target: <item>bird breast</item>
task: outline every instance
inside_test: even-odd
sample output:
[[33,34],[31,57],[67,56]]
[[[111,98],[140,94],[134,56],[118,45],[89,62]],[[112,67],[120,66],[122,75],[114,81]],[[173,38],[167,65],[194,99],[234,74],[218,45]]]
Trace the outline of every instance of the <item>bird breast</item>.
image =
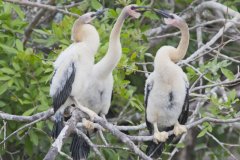
[[73,85],[73,96],[77,97],[78,100],[82,105],[87,107],[92,110],[98,114],[103,113],[107,114],[108,111],[110,106],[111,97],[113,85],[113,81],[112,76],[110,76],[105,79],[101,79],[101,80],[97,78],[93,75],[91,71],[87,72],[85,72],[77,71],[75,81]]
[[168,127],[174,125],[178,120],[179,116],[181,113],[185,98],[186,92],[186,88],[184,79],[181,74],[175,74],[175,77],[168,81],[166,81],[166,76],[165,78],[155,77],[154,82],[154,84],[152,90],[150,91],[147,108],[147,119],[150,123],[154,123],[157,122],[159,127]]

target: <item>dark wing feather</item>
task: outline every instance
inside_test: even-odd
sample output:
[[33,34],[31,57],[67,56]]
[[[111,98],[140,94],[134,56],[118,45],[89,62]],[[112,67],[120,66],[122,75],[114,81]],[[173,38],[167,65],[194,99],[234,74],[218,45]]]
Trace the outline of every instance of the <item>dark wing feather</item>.
[[148,122],[147,117],[147,108],[149,95],[151,90],[152,90],[153,86],[153,81],[151,82],[146,84],[145,89],[145,96],[144,100],[145,106],[145,121],[148,129],[151,135],[153,132],[153,125],[152,124]]
[[[57,85],[58,87],[52,97],[53,99],[53,104],[54,112],[56,112],[65,102],[70,95],[71,94],[72,86],[75,76],[75,67],[73,62],[69,67],[65,68],[65,72],[62,75],[65,76],[66,77],[62,77],[62,79],[55,81],[54,80],[58,74],[60,74],[62,73],[58,73],[58,69],[55,70],[51,81],[51,86],[53,82],[58,83]],[[64,126],[63,122],[64,120],[62,113],[55,113],[55,120],[52,132],[52,136],[55,140],[57,138],[61,131]]]
[[[75,133],[74,132],[72,142],[70,148],[71,155],[73,159],[74,160],[78,160],[87,159],[88,155],[90,151],[90,147],[86,141],[85,139],[80,136],[79,136]],[[89,137],[89,134],[86,135]]]
[[[53,94],[53,102],[54,112],[56,112],[60,107],[60,106],[64,104],[67,99],[70,95],[72,90],[72,85],[74,81],[75,77],[75,73],[76,69],[74,63],[72,63],[69,67],[73,68],[71,69],[71,73],[66,73],[64,74],[65,76],[70,75],[67,78],[63,87],[58,89],[56,93],[55,94],[54,96]],[[57,71],[57,69],[54,74],[55,75]],[[68,70],[65,72],[69,72]]]
[[[150,142],[148,142],[146,152],[147,155],[151,157],[156,158],[160,156],[162,152],[164,148],[164,143],[157,144],[152,141]],[[154,130],[154,129],[153,125],[149,122],[148,123],[147,116],[147,111],[148,101],[149,95],[153,87],[154,83],[154,81],[150,81],[152,82],[147,83],[145,87],[145,99],[144,97],[145,103],[144,101],[145,105],[145,121],[150,134],[152,135]],[[158,154],[159,152],[160,154]]]
[[190,88],[186,87],[186,94],[184,103],[181,114],[180,115],[178,120],[180,124],[185,124],[187,122],[189,110],[189,89]]

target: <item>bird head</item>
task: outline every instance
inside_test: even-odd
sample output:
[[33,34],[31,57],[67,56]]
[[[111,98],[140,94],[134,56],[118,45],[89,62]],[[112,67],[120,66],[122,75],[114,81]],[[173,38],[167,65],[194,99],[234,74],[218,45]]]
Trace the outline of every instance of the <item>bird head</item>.
[[103,15],[103,14],[105,10],[103,9],[104,10],[100,10],[96,12],[89,12],[79,17],[79,19],[80,19],[82,23],[87,24],[89,23],[96,18],[102,15]]
[[175,14],[170,14],[166,12],[161,10],[155,10],[157,9],[153,10],[158,14],[162,15],[164,18],[164,22],[169,25],[172,25],[179,28],[180,27],[184,24],[185,24],[185,22],[182,18]]
[[138,10],[140,7],[141,6],[133,5],[127,5],[129,6],[125,6],[123,9],[124,12],[128,15],[134,18],[139,18],[141,14],[138,12]]
[[[94,36],[97,42],[99,40],[99,36],[97,31],[95,27],[90,24],[89,23],[96,18],[102,15],[104,15],[103,14],[105,10],[104,9],[96,12],[90,12],[86,13],[81,16],[75,21],[73,26],[72,29],[71,39],[75,42],[79,42],[90,38]],[[96,43],[97,44],[100,42]]]

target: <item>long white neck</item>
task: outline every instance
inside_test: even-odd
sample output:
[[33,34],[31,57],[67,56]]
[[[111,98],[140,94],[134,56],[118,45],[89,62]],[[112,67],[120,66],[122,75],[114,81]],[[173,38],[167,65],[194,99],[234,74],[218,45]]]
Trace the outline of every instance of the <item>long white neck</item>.
[[188,27],[186,23],[185,23],[180,27],[179,27],[181,34],[181,39],[179,44],[176,50],[176,52],[172,52],[170,53],[170,57],[173,62],[177,62],[184,58],[184,57],[186,54],[189,44],[189,31]]
[[117,20],[111,32],[109,42],[109,46],[108,50],[106,54],[102,59],[102,60],[98,62],[95,66],[98,75],[102,77],[105,77],[112,73],[113,70],[117,65],[121,57],[122,53],[122,49],[120,39],[120,35],[123,24],[127,16],[125,10],[123,10]]
[[95,54],[99,46],[100,42],[99,34],[98,33],[94,26],[90,25],[91,24],[86,24],[82,23],[81,19],[77,19],[79,20],[76,20],[73,26],[72,31],[72,39],[75,43],[79,43],[80,42],[85,43],[88,47],[90,51],[93,55]]

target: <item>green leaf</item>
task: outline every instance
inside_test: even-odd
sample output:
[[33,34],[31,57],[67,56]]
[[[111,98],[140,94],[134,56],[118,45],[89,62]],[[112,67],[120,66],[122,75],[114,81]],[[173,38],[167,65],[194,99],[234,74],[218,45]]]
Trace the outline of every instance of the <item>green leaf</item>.
[[32,108],[28,110],[23,113],[23,116],[28,116],[32,114],[35,109],[36,108]]
[[6,81],[12,78],[8,76],[1,76],[0,79],[0,81]]
[[115,10],[111,9],[109,9],[108,12],[108,14],[107,14],[109,18],[117,18],[118,16],[117,12]]
[[6,92],[8,88],[8,84],[6,83],[0,86],[0,95],[1,95],[5,92]]
[[25,152],[29,155],[31,156],[33,154],[33,150],[34,148],[33,144],[30,139],[30,137],[27,137],[24,142],[23,145],[24,143],[24,152]]
[[147,10],[144,14],[144,16],[152,20],[158,20],[159,18],[155,13],[148,11]]
[[203,129],[198,135],[197,138],[203,137],[207,132],[207,128]]
[[229,100],[230,99],[232,101],[234,101],[237,95],[237,93],[235,89],[234,89],[232,90],[228,93]]
[[53,72],[53,69],[51,68],[47,68],[44,72],[44,73],[48,73]]
[[35,32],[40,34],[41,35],[50,35],[50,33],[49,33],[46,31],[45,31],[38,29],[34,29]]
[[133,96],[130,100],[130,102],[131,106],[135,107],[140,111],[141,111],[145,108],[144,107],[141,103],[141,101],[134,97]]
[[0,47],[7,53],[15,54],[19,52],[15,49],[6,45],[0,44]]
[[2,20],[6,20],[10,18],[11,14],[9,13],[1,13],[0,18]]
[[122,48],[123,53],[129,53],[130,49],[129,51],[129,48]]
[[23,48],[23,44],[18,38],[16,41],[16,48],[20,51],[24,51]]
[[98,9],[102,8],[101,2],[100,4],[97,0],[91,0],[91,5],[95,10],[99,10]]
[[175,146],[178,148],[184,148],[185,146],[185,144],[183,143],[179,143]]
[[19,70],[21,69],[18,63],[14,62],[12,64],[14,69],[17,71],[21,71]]
[[231,80],[235,80],[233,79],[235,78],[233,73],[231,73],[233,72],[225,68],[221,68],[221,72],[223,73],[226,78],[227,76],[227,79]]
[[0,108],[6,106],[6,103],[2,101],[0,101]]
[[137,53],[135,51],[131,56],[130,60],[131,58],[131,60],[135,60],[137,56]]
[[36,147],[38,144],[38,138],[37,134],[33,131],[31,131],[30,134],[30,139],[33,143]]
[[21,19],[24,19],[24,13],[18,5],[12,5],[12,7],[14,10],[18,15]]
[[4,68],[0,69],[0,71],[7,74],[14,75],[15,73],[15,71],[9,68]]

